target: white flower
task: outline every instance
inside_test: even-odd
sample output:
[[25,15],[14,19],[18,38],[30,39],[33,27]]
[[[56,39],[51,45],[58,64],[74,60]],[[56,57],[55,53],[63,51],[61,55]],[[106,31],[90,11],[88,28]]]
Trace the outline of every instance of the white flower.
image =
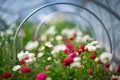
[[50,48],[54,46],[50,43],[52,42],[45,42],[45,46],[46,46]]
[[54,46],[53,49],[54,50],[62,51],[66,49],[66,46],[64,44],[61,44]]
[[98,48],[100,48],[100,46],[97,41],[92,41],[92,42],[86,45],[85,48],[86,49],[88,49],[88,51],[94,51]]
[[29,41],[25,47],[26,50],[30,50],[34,49],[38,47],[39,43],[38,41]]
[[63,34],[61,35],[67,35],[65,36],[69,37],[73,36],[76,32],[77,31],[73,28],[74,29],[70,29],[66,28],[67,29],[63,29],[61,33]]
[[26,52],[21,51],[17,56],[19,60],[20,61],[26,58],[27,56],[28,59],[24,61],[28,64],[29,63],[32,63],[36,61],[35,54],[31,53],[30,54],[27,50]]
[[60,35],[58,35],[54,38],[58,41],[60,41],[64,38]]
[[44,54],[45,53],[38,53],[38,57],[42,57]]
[[99,58],[97,56],[95,59],[95,62],[98,62],[99,60]]
[[40,37],[40,40],[45,41],[47,40],[47,35],[46,34],[42,34]]
[[20,65],[15,65],[17,66],[14,66],[12,70],[15,71],[19,70],[21,67]]
[[41,46],[39,49],[39,51],[43,51],[45,48],[45,46]]
[[112,58],[112,54],[108,52],[103,52],[100,56],[100,60],[104,63],[110,62],[111,58]]
[[73,59],[74,62],[78,62],[82,59],[80,57],[76,57]]
[[50,57],[48,57],[47,60],[49,61],[53,58]]
[[36,61],[36,58],[34,57],[32,58],[30,58],[25,61],[27,64],[30,64]]
[[85,48],[86,49],[89,51],[95,51],[96,49],[96,47],[91,45],[86,45]]
[[117,64],[116,63],[112,63],[109,68],[110,71],[113,72],[115,71],[116,73],[117,69]]
[[24,53],[22,50],[17,56],[19,60],[20,61],[25,58],[29,56],[29,52],[27,51]]
[[49,77],[48,77],[44,80],[53,80]]
[[56,34],[56,30],[55,26],[51,26],[46,32],[47,34],[51,34],[52,35]]
[[80,67],[81,63],[79,62],[74,62],[69,65],[72,67]]
[[81,41],[83,42],[87,42],[89,40],[94,40],[88,35],[84,35],[86,36],[83,36]]

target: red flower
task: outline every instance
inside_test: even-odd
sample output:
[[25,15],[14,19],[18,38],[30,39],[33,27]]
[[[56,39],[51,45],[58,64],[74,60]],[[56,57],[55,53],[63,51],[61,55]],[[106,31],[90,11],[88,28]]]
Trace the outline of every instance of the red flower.
[[109,68],[110,66],[110,64],[108,63],[104,65],[106,66],[104,67]]
[[90,59],[94,60],[96,57],[97,56],[94,55],[90,56]]
[[3,73],[1,77],[4,79],[10,77],[11,77],[11,72],[5,72],[7,73]]
[[47,75],[43,73],[38,74],[36,76],[36,80],[45,80],[47,77]]
[[63,62],[65,66],[69,66],[73,61],[73,58],[72,57],[68,57],[67,59],[63,61]]
[[69,54],[69,53],[74,51],[74,46],[72,45],[67,45],[65,51],[64,49],[64,53]]
[[92,75],[93,74],[93,70],[91,69],[87,71],[89,72],[88,73]]
[[102,64],[104,63],[100,60],[99,59],[98,64]]
[[27,57],[23,59],[20,63],[20,65],[24,65],[26,60],[30,59]]
[[77,50],[78,53],[80,54],[85,51],[86,51],[85,48],[85,46],[83,45],[81,46],[79,46],[79,48]]
[[74,37],[69,37],[71,38],[67,38],[70,40],[74,40]]
[[21,72],[23,73],[27,73],[31,71],[31,69],[27,67],[23,67],[25,68],[22,68]]
[[112,78],[112,80],[118,80],[118,78]]
[[97,55],[97,53],[96,52],[92,52],[93,55]]
[[120,72],[120,65],[118,65],[118,67],[117,71]]

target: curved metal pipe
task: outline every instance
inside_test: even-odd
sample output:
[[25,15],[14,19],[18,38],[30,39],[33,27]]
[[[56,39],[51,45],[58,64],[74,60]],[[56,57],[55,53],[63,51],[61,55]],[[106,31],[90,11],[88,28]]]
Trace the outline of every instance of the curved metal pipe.
[[58,3],[51,3],[40,7],[31,12],[28,16],[24,18],[24,19],[18,27],[14,38],[13,47],[13,63],[17,62],[16,61],[16,41],[18,34],[18,33],[23,25],[32,15],[40,10],[49,6],[56,5],[60,5],[61,4],[74,6],[82,9],[88,12],[92,15],[100,22],[108,37],[110,45],[110,51],[112,54],[112,44],[110,36],[104,24],[103,23],[93,12],[86,8],[82,6],[76,4],[64,2],[60,2]]

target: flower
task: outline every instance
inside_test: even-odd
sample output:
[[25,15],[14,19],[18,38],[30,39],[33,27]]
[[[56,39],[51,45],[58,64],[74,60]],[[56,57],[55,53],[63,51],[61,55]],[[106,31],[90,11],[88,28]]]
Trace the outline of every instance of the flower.
[[117,72],[120,72],[120,65],[118,65]]
[[73,59],[74,62],[78,62],[82,59],[80,57],[76,57]]
[[109,68],[110,71],[112,72],[116,72],[117,70],[117,64],[115,63],[111,63],[110,67]]
[[49,65],[48,64],[45,68],[46,72],[47,71],[49,70],[51,66]]
[[94,51],[98,48],[100,47],[97,41],[92,41],[92,42],[86,45],[85,48],[86,49],[89,51]]
[[80,67],[81,65],[81,63],[79,62],[74,62],[69,65],[72,67]]
[[45,54],[43,53],[38,53],[37,58],[38,56],[38,58],[43,56]]
[[50,57],[48,57],[47,60],[49,61],[53,58]]
[[30,41],[26,44],[25,48],[26,50],[30,50],[34,49],[38,47],[39,43],[38,41]]
[[20,69],[22,67],[19,65],[17,65],[13,67],[13,71],[16,71]]
[[71,57],[69,57],[64,60],[63,61],[63,62],[65,66],[69,66],[73,61],[73,58]]
[[90,59],[94,60],[96,57],[97,56],[94,55],[90,56]]
[[83,45],[81,46],[77,49],[77,52],[80,54],[85,51],[86,51],[85,46]]
[[52,35],[56,34],[56,30],[55,26],[51,26],[46,32],[46,34],[48,34]]
[[74,46],[72,45],[67,45],[65,50],[64,51],[65,54],[69,54],[69,53],[74,51]]
[[77,56],[75,52],[73,52],[69,54],[68,57],[72,57],[73,58]]
[[50,47],[48,48],[52,48],[54,46],[50,43],[52,42],[45,42],[45,46]]
[[93,70],[91,69],[87,71],[89,72],[88,73],[92,75],[93,74]]
[[12,76],[11,72],[5,72],[7,73],[3,73],[1,77],[4,78],[2,79],[8,78]]
[[109,62],[108,64],[107,62],[105,65],[106,68],[109,68],[110,66]]
[[94,40],[88,35],[84,35],[81,40],[82,42],[86,42],[90,40]]
[[108,52],[103,52],[100,56],[100,60],[104,63],[110,62],[111,58],[112,58],[112,54]]
[[21,69],[22,74],[23,73],[27,73],[31,71],[32,70],[28,67],[25,67]]
[[54,38],[58,41],[60,41],[64,38],[60,35],[58,35]]
[[47,77],[48,76],[44,73],[40,73],[36,75],[36,80],[45,80]]

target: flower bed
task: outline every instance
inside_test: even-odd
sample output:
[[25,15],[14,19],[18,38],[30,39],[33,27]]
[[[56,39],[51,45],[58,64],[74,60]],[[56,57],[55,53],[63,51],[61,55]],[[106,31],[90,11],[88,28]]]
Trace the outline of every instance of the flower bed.
[[66,27],[53,26],[49,26],[46,30],[46,31],[42,33],[40,37],[36,36],[35,35],[34,40],[30,40],[26,43],[24,49],[26,50],[21,50],[17,55],[18,60],[16,65],[13,66],[6,70],[3,68],[0,69],[3,72],[5,72],[1,74],[2,79],[16,80],[106,80],[109,78],[111,78],[113,80],[118,80],[120,79],[118,75],[120,74],[120,65],[118,65],[112,62],[112,64],[110,61],[112,57],[112,54],[108,52],[107,53],[103,47],[99,45],[98,41],[95,41],[90,35],[85,32],[81,31],[77,28],[75,28],[72,24],[72,28],[71,26],[66,28]]

